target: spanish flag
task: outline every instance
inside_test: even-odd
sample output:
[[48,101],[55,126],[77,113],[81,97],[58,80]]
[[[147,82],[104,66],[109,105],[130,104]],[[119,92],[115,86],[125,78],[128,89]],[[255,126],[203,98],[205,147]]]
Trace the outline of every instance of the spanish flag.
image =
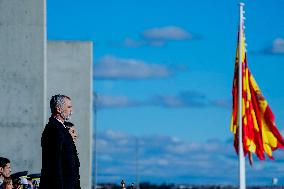
[[[242,36],[241,43],[241,47],[239,47],[239,39],[238,42],[235,63],[234,75],[233,84],[232,94],[233,98],[233,105],[231,125],[231,131],[234,135],[234,144],[236,152],[238,153],[239,138],[238,129],[239,125],[238,120],[238,88],[239,76],[238,72],[239,52],[243,52],[242,53],[241,59],[242,79],[242,125],[242,141],[244,154],[245,158],[248,154],[251,165],[253,163],[252,154],[254,154],[261,160],[265,160],[265,153],[270,159],[274,159],[272,152],[278,148],[284,149],[284,140],[277,128],[274,119],[273,113],[264,97],[261,92],[253,76],[248,67],[246,51],[245,47],[244,32],[241,36]],[[242,47],[241,51],[238,49]]]

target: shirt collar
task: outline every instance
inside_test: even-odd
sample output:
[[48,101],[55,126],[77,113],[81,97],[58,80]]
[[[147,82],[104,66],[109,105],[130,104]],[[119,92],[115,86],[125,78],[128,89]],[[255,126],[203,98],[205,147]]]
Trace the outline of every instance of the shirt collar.
[[59,119],[55,117],[54,118],[61,123],[64,127],[65,129],[66,127],[66,125],[65,127],[64,122]]

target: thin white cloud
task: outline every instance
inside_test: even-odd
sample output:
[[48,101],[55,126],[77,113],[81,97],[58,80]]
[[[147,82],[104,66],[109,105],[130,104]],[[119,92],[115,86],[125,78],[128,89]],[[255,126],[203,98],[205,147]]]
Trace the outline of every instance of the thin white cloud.
[[127,135],[126,134],[121,132],[116,132],[118,131],[114,132],[113,130],[107,130],[105,133],[108,138],[112,138],[114,140],[121,140],[127,138]]
[[277,54],[284,54],[284,39],[282,38],[276,38],[273,42],[272,49],[272,53]]
[[124,41],[124,45],[125,45],[129,47],[139,47],[147,44],[146,41],[139,40],[135,40],[130,38],[126,38]]
[[284,39],[282,38],[277,38],[272,41],[272,45],[271,45],[267,48],[265,48],[265,49],[261,51],[261,53],[268,54],[280,55],[284,55]]
[[143,101],[139,100],[132,100],[125,96],[117,96],[105,95],[101,94],[97,95],[95,99],[94,106],[99,109],[118,108],[136,107],[141,106],[156,106],[168,108],[199,108],[210,107],[231,108],[230,101],[226,100],[209,100],[204,94],[194,91],[183,91],[175,95],[157,95]]
[[95,102],[95,107],[99,109],[106,108],[114,108],[129,107],[134,105],[135,103],[130,101],[126,96],[117,96],[103,95],[99,94],[94,98]]
[[95,79],[136,79],[159,78],[164,78],[172,76],[176,70],[175,69],[171,70],[171,67],[170,67],[163,65],[144,62],[145,61],[134,59],[130,59],[120,58],[113,56],[105,56],[101,58],[100,58],[94,66],[94,75]]
[[175,143],[167,146],[166,149],[169,153],[176,154],[182,154],[186,153],[200,149],[200,148],[199,144],[192,142],[194,143],[184,143],[180,142],[177,144]]
[[212,100],[211,103],[212,105],[225,108],[231,108],[232,106],[232,100],[224,99],[215,99],[217,100]]
[[183,40],[190,39],[192,38],[192,34],[191,34],[184,29],[176,26],[164,26],[166,27],[153,28],[145,30],[142,34],[143,38],[153,40]]
[[208,105],[210,105],[209,104],[208,100],[204,94],[198,92],[192,91],[183,91],[175,95],[158,95],[154,97],[149,101],[153,104],[169,108],[173,108],[192,107],[204,107]]
[[143,46],[147,46],[160,47],[164,46],[167,42],[167,40],[163,40],[159,39],[160,40],[154,39],[149,40],[151,39],[144,40],[146,39],[140,39],[136,40],[131,38],[126,38],[124,41],[124,45],[128,47],[132,47],[137,48]]
[[147,29],[140,34],[140,38],[136,39],[129,38],[129,37],[124,40],[124,45],[130,47],[135,47],[148,46],[161,47],[168,43],[170,41],[193,40],[192,39],[196,38],[193,34],[180,27],[172,25],[173,26],[167,26],[152,28]]

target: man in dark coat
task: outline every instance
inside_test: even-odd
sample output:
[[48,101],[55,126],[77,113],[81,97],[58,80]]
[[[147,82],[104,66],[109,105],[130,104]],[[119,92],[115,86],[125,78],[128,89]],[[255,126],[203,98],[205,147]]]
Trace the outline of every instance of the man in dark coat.
[[50,99],[51,116],[48,123],[45,128],[42,134],[41,142],[42,150],[42,166],[40,184],[40,189],[80,189],[79,162],[76,150],[74,146],[72,138],[65,126],[63,122],[70,119],[72,112],[72,108],[71,101],[70,97],[63,95],[55,95]]

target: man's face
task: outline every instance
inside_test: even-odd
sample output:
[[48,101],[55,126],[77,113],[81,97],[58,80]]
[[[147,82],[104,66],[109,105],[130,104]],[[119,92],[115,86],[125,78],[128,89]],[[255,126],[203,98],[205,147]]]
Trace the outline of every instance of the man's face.
[[4,168],[0,167],[0,174],[4,177],[10,177],[11,173],[11,168],[10,163],[7,163],[5,167]]
[[66,121],[70,119],[72,114],[72,107],[71,100],[70,100],[67,98],[63,99],[65,100],[65,102],[62,109],[60,114],[64,121]]

